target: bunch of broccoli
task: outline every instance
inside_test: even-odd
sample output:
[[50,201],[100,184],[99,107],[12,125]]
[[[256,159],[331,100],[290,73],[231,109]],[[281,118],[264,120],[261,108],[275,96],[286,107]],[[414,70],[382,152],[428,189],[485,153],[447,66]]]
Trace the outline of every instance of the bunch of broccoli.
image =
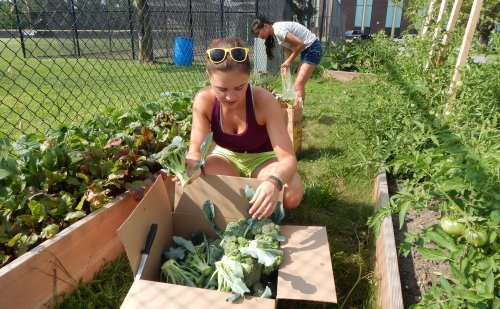
[[191,174],[188,174],[189,167],[185,161],[185,157],[189,149],[187,145],[180,136],[175,136],[170,144],[159,152],[150,156],[152,160],[158,161],[169,174],[177,176],[180,182],[182,187],[184,187],[188,184],[190,180],[202,166],[205,158],[208,153],[209,148],[213,138],[213,133],[209,132],[200,146],[200,153],[201,157]]
[[159,162],[162,166],[169,174],[177,176],[181,183],[182,187],[186,186],[190,179],[190,176],[188,176],[188,166],[185,161],[185,157],[188,151],[188,147],[180,136],[173,137],[172,143],[167,146],[157,153],[152,155],[151,158]]
[[162,266],[162,277],[165,282],[214,289],[225,292],[232,292],[233,296],[227,300],[233,300],[246,294],[262,297],[271,297],[271,290],[267,282],[268,276],[278,268],[282,260],[283,252],[280,248],[280,243],[283,239],[280,226],[275,223],[269,217],[261,220],[243,219],[228,223],[221,239],[211,240],[203,236],[203,240],[199,245],[195,245],[189,240],[175,236],[174,240],[175,246],[164,252],[164,256],[168,259]]

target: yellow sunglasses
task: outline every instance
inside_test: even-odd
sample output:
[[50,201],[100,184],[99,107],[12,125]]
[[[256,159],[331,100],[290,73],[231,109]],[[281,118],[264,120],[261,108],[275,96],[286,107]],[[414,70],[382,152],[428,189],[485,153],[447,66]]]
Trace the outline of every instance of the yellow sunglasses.
[[233,47],[231,48],[211,48],[206,51],[207,57],[210,61],[216,64],[223,62],[227,58],[228,54],[232,60],[239,63],[248,60],[249,48],[239,47]]

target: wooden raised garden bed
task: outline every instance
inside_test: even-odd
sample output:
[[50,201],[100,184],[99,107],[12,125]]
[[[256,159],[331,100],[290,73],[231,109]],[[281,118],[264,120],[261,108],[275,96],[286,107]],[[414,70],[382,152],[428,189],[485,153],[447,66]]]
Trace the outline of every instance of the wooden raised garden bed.
[[[375,265],[375,272],[377,280],[377,293],[378,307],[384,309],[388,308],[395,309],[403,308],[403,302],[401,285],[398,264],[397,252],[395,242],[392,218],[389,216],[383,219],[380,229],[380,232],[376,240]],[[373,193],[374,211],[381,207],[387,207],[389,200],[389,195],[386,172],[382,167],[375,181]]]
[[116,231],[121,224],[125,221],[139,203],[128,194],[123,194],[99,210],[91,214],[60,232],[52,238],[42,243],[17,259],[0,269],[0,308],[52,308],[60,294],[69,292],[77,288],[80,282],[90,281],[103,265],[115,260],[124,249]]
[[330,70],[326,70],[324,74],[329,78],[334,78],[332,79],[338,80],[342,82],[347,82],[351,81],[360,76],[359,72],[339,71]]

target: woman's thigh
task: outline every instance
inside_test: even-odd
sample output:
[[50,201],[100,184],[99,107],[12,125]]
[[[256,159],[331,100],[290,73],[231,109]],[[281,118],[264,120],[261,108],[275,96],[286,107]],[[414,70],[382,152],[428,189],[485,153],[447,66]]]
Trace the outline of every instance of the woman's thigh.
[[298,71],[295,83],[301,85],[305,85],[306,83],[310,78],[313,72],[316,67],[316,65],[307,63],[301,63],[301,64]]
[[216,175],[236,176],[240,176],[238,171],[233,164],[226,159],[220,156],[216,155],[210,155],[206,157],[204,165],[204,169],[207,174]]

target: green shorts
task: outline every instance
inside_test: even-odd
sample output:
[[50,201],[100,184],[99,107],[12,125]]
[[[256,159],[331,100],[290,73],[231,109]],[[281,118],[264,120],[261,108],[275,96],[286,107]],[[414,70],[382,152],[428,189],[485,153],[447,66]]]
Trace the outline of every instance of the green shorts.
[[276,158],[276,154],[272,151],[259,153],[240,153],[229,150],[216,145],[210,155],[216,155],[222,157],[226,159],[235,166],[239,173],[241,177],[245,177],[250,178],[253,171],[263,163],[271,159]]

